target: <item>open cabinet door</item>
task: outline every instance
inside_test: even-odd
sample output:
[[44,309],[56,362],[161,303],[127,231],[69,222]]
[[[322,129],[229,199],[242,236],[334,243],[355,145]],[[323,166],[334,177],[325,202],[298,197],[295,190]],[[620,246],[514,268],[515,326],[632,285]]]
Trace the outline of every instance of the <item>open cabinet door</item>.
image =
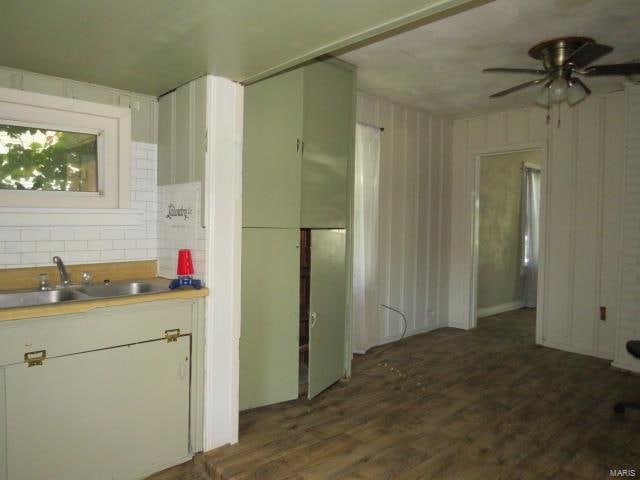
[[309,357],[309,373],[308,394],[311,399],[344,376],[346,305],[346,285],[345,258],[346,230],[312,230],[311,237],[310,324]]
[[243,228],[242,251],[242,314],[239,375],[240,383],[239,397],[241,410],[267,405],[297,398],[298,392],[298,344],[299,300],[299,229]]

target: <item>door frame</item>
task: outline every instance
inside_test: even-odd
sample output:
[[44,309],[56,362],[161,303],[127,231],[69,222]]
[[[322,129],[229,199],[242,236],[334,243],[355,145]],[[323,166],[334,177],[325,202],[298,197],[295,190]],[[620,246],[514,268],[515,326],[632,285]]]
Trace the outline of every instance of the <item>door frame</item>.
[[544,313],[545,307],[544,298],[546,283],[546,270],[545,265],[548,240],[547,234],[548,230],[547,225],[547,187],[548,179],[546,174],[548,158],[548,141],[540,141],[520,144],[475,149],[470,152],[473,169],[473,190],[471,195],[473,204],[471,209],[470,220],[471,241],[469,247],[469,254],[471,261],[471,283],[467,323],[469,328],[475,328],[477,324],[477,294],[478,272],[479,241],[480,203],[479,193],[480,185],[480,167],[482,157],[492,156],[531,151],[539,151],[541,155],[540,170],[541,177],[540,196],[539,242],[537,287],[536,326],[536,343],[541,344],[544,339]]

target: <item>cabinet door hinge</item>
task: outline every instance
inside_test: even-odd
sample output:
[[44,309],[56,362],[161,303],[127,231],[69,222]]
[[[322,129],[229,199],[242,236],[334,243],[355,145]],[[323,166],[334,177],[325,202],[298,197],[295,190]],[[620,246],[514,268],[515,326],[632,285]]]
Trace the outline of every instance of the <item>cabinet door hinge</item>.
[[165,330],[165,339],[169,342],[176,342],[178,338],[180,335],[180,329],[168,329],[170,330]]
[[24,355],[24,359],[28,366],[29,367],[37,366],[42,365],[46,357],[46,350],[41,350],[37,351],[27,352]]

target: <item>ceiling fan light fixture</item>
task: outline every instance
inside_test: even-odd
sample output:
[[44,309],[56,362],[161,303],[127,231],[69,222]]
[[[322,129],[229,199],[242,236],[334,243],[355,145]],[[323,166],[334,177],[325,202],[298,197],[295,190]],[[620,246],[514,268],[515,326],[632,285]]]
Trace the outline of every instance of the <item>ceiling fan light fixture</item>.
[[579,103],[588,97],[589,93],[585,89],[579,82],[574,81],[570,81],[569,87],[566,93],[566,99],[568,104],[572,107]]
[[549,107],[550,103],[550,94],[549,87],[545,85],[540,90],[535,102],[538,105],[545,108]]
[[562,77],[558,77],[553,80],[549,86],[549,97],[551,101],[555,103],[559,103],[563,101],[567,98],[567,92],[569,85],[566,79]]

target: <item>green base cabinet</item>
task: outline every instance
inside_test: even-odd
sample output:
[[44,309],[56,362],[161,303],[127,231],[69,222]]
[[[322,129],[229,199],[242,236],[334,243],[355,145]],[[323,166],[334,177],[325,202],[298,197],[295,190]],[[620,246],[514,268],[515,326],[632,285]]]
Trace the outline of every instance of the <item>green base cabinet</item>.
[[[0,413],[0,480],[136,480],[189,459],[195,451],[202,449],[202,428],[198,426],[202,418],[202,299],[161,301],[127,306],[101,308],[90,312],[1,323],[0,331]],[[165,330],[181,329],[178,337],[167,340]],[[29,365],[24,355],[32,359],[44,355],[41,364]],[[16,361],[17,347],[22,349],[20,361]]]
[[269,404],[295,399],[298,392],[298,372],[299,270],[298,229],[243,228],[242,259],[242,313],[239,374],[240,388],[240,409],[243,410]]

